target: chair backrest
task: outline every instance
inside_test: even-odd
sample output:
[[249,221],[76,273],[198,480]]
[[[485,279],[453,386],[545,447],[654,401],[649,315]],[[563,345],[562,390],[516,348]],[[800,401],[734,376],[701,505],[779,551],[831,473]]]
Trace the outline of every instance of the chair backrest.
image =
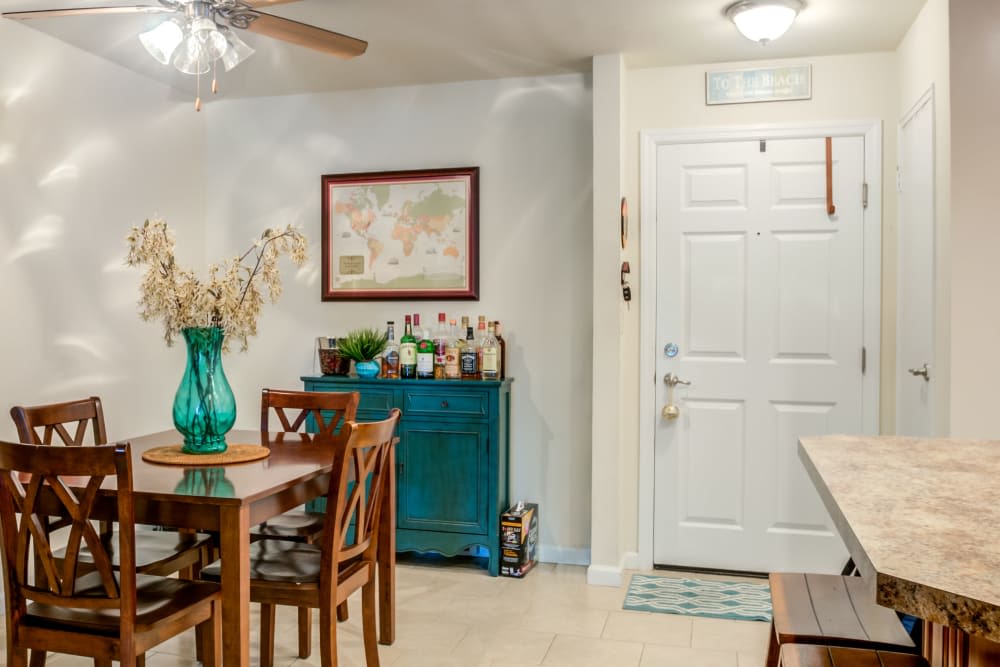
[[[28,602],[78,609],[119,609],[122,635],[135,630],[135,578],[134,523],[130,445],[121,444],[76,448],[56,447],[0,442],[0,532],[3,542],[1,546],[8,636],[17,636],[16,626],[24,616]],[[93,526],[92,519],[102,483],[109,477],[116,480],[117,519],[119,523],[119,574],[113,570],[111,553]],[[56,511],[70,518],[68,540],[61,559],[55,559],[44,522]],[[82,568],[78,560],[83,544],[90,552],[88,563]],[[35,563],[34,577],[28,568],[32,559]]]
[[54,436],[58,436],[62,444],[72,446],[87,444],[95,444],[102,445],[107,443],[107,436],[101,402],[99,397],[92,397],[67,402],[27,407],[17,406],[11,408],[10,413],[18,432],[18,436],[21,442],[39,445],[52,445]]
[[278,390],[265,388],[262,392],[261,405],[261,432],[271,431],[269,417],[272,410],[278,419],[281,432],[302,432],[307,426],[309,417],[313,418],[315,432],[324,435],[334,435],[345,422],[355,420],[360,397],[359,392],[315,392]]
[[335,450],[327,501],[328,510],[322,538],[323,554],[323,573],[332,573],[335,580],[338,564],[359,557],[374,561],[379,517],[388,496],[387,489],[390,478],[390,452],[396,441],[395,432],[401,411],[394,407],[386,420],[375,422],[348,422],[344,428],[346,443]]

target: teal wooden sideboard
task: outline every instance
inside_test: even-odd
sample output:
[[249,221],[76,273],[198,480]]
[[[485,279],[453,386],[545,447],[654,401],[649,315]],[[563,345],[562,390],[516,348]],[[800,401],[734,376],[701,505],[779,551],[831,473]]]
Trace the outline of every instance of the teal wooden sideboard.
[[386,418],[390,409],[397,406],[402,412],[398,433],[400,440],[396,451],[397,479],[397,551],[437,552],[452,557],[473,546],[482,546],[489,551],[489,573],[496,577],[499,571],[499,515],[507,508],[510,399],[511,379],[496,381],[461,381],[374,379],[321,375],[301,377],[306,391],[359,391],[361,396],[357,417],[360,422]]

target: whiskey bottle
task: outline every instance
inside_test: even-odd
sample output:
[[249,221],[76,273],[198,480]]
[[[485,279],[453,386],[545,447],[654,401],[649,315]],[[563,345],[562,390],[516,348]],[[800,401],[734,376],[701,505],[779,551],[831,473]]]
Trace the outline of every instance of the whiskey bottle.
[[429,329],[420,329],[420,318],[419,314],[414,314],[414,325],[417,329],[419,333],[416,348],[416,375],[418,379],[433,379],[434,375],[434,343],[430,336]]
[[483,344],[486,337],[486,323],[485,316],[481,315],[478,318],[477,330],[475,340],[475,344],[477,352],[477,379],[482,379],[483,359]]
[[466,380],[471,380],[478,379],[477,352],[472,326],[466,327],[466,335],[465,344],[460,353],[460,365],[461,379]]
[[487,329],[481,345],[481,352],[482,362],[480,375],[482,380],[498,380],[500,375],[499,366],[499,345],[494,333],[493,323],[491,322]]
[[447,342],[445,352],[446,357],[444,370],[446,379],[452,380],[461,378],[459,357],[461,340],[459,338],[456,326],[456,322],[453,318],[450,322],[450,331]]
[[416,341],[413,335],[411,315],[405,315],[404,333],[400,340],[399,353],[400,377],[408,379],[416,378]]
[[506,346],[506,342],[502,335],[502,327],[500,321],[494,321],[494,333],[499,344],[500,360],[500,379],[506,378],[507,353]]
[[386,334],[387,342],[382,358],[382,377],[387,378],[398,378],[400,369],[400,358],[399,347],[396,343],[394,337],[394,321],[388,321]]

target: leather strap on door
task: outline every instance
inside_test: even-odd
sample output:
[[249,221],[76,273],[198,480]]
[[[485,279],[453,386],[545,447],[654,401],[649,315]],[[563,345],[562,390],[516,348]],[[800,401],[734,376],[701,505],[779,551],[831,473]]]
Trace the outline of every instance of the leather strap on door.
[[826,161],[826,205],[828,215],[834,215],[836,211],[836,207],[833,201],[833,183],[832,144],[832,137],[826,137],[825,142],[826,153],[825,157]]

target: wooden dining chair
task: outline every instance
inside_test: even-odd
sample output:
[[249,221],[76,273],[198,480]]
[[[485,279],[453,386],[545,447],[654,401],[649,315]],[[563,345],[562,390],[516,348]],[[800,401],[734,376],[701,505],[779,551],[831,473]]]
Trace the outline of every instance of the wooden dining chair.
[[[326,497],[328,509],[324,529],[316,544],[265,539],[250,546],[250,599],[261,604],[261,667],[273,667],[276,604],[320,609],[321,661],[323,667],[337,666],[337,626],[333,611],[358,589],[362,590],[362,621],[366,663],[367,667],[378,667],[375,579],[379,522],[389,498],[390,456],[400,412],[394,407],[386,420],[377,422],[348,422],[341,428],[346,440],[345,445],[334,448],[330,483]],[[222,566],[217,562],[203,569],[202,577],[219,581]]]
[[[98,445],[78,449],[0,442],[0,526],[8,667],[26,667],[30,650],[32,666],[44,664],[46,651],[94,658],[96,667],[110,667],[112,659],[126,667],[144,664],[144,652],[188,629],[196,627],[205,667],[221,666],[221,594],[218,584],[135,573],[135,529],[130,445]],[[112,510],[118,523],[116,557],[120,567],[112,567],[113,557],[92,522],[94,509],[100,507],[103,512]],[[69,518],[68,543],[62,559],[55,559],[43,521],[54,512]],[[106,477],[116,481],[113,503],[99,492]],[[90,559],[86,564],[79,560],[85,546]]]
[[[62,445],[70,447],[107,444],[107,435],[101,402],[98,396],[66,402],[28,407],[16,406],[9,410],[21,442],[38,445]],[[176,573],[187,579],[195,579],[201,566],[211,560],[212,536],[188,531],[157,531],[142,531],[135,536],[135,562],[138,573],[164,576]],[[102,522],[101,533],[108,545],[114,548],[113,528],[110,522]],[[90,557],[86,547],[80,555],[80,562],[85,565]],[[113,552],[113,565],[118,568],[118,554]],[[54,522],[49,525],[51,530],[59,529],[60,523]],[[65,551],[61,549],[56,552],[56,558],[63,558]]]
[[[359,392],[313,392],[281,390],[264,388],[261,397],[261,432],[277,431],[286,433],[311,432],[327,435],[339,433],[344,423],[355,420],[360,397]],[[273,518],[251,529],[251,540],[280,539],[313,543],[322,530],[327,514],[303,509],[295,509]],[[298,656],[304,659],[310,657],[312,642],[312,615],[310,607],[303,607],[298,609]],[[348,611],[346,604],[337,609],[338,621],[347,621]],[[271,420],[272,412],[276,419]]]

